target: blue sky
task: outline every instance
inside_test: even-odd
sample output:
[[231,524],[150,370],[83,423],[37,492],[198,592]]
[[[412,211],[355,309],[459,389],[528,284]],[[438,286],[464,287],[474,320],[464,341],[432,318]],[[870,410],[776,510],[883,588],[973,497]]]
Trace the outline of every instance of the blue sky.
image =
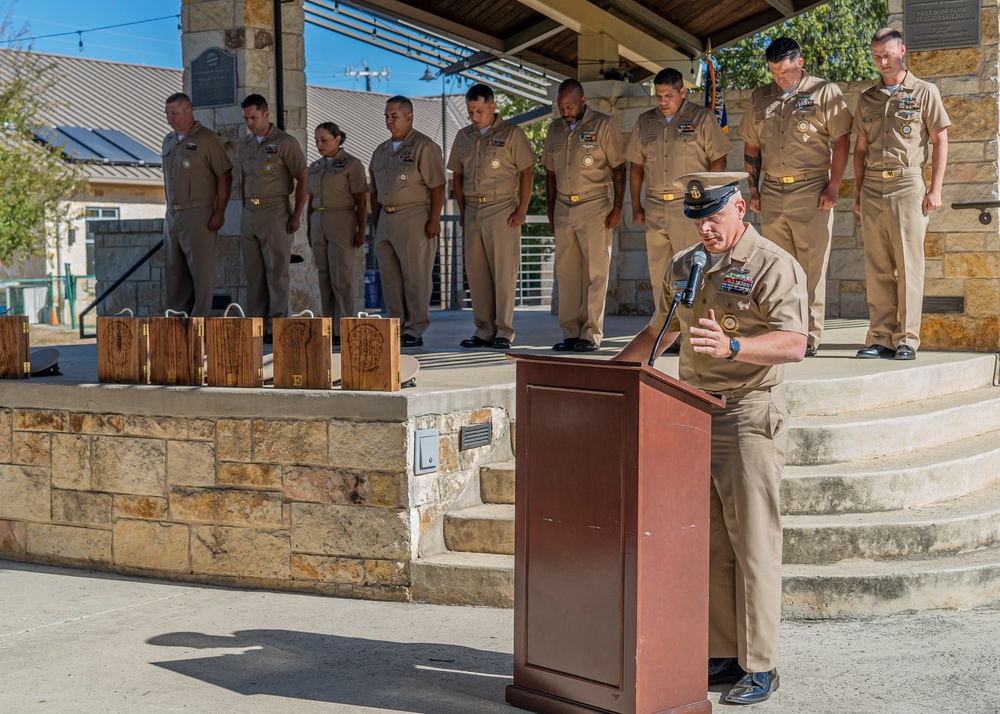
[[[73,34],[62,37],[36,40],[32,43],[36,51],[75,55],[131,63],[178,68],[182,66],[178,20],[174,18],[102,31],[83,33],[83,52],[79,52],[77,31],[180,14],[180,0],[33,0],[0,0],[0,16],[11,10],[15,29],[27,25],[32,36],[69,32]],[[364,83],[343,75],[347,66],[360,66],[364,59],[370,68],[390,67],[390,81],[373,82],[373,91],[397,93],[420,96],[440,93],[440,82],[427,83],[418,80],[426,68],[423,64],[315,26],[306,24],[305,36],[307,81],[311,84],[364,90]]]

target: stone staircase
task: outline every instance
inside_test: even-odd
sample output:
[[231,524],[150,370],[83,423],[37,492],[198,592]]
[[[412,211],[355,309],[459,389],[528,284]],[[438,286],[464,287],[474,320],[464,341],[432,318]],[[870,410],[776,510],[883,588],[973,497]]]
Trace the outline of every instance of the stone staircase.
[[[1000,389],[996,389],[996,355],[956,355],[946,361],[837,377],[789,380],[786,385],[791,413],[788,458],[782,488],[784,539],[784,615],[788,618],[852,618],[937,608],[969,607],[1000,600]],[[514,464],[510,462],[483,467],[479,484],[482,503],[447,515],[443,528],[447,553],[412,562],[413,598],[429,602],[510,607],[513,598]]]

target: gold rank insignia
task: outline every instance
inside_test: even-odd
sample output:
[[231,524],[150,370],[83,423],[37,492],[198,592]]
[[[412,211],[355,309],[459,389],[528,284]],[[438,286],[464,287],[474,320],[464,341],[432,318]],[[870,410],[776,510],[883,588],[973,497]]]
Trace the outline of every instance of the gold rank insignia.
[[273,166],[270,164],[265,164],[263,167],[263,171],[266,173],[271,173],[273,170]]
[[500,167],[500,163],[499,159],[495,158],[493,158],[490,163],[490,166],[494,169],[496,169]]
[[734,314],[727,314],[723,315],[720,325],[726,333],[732,333],[737,331],[740,325],[739,320]]
[[592,155],[586,155],[583,159],[583,164],[588,167],[594,164],[594,160]]
[[691,181],[688,186],[688,193],[690,194],[691,198],[697,200],[701,198],[703,188],[701,183],[697,181]]
[[809,123],[804,120],[798,122],[797,127],[800,132],[804,132],[808,131],[809,127]]

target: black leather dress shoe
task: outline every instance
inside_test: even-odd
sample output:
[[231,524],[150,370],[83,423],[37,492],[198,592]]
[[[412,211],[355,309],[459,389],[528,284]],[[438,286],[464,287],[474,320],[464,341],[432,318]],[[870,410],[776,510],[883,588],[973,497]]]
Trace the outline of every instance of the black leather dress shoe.
[[740,680],[746,673],[739,664],[737,658],[709,658],[708,675],[708,685],[711,686],[734,683]]
[[340,346],[341,342],[341,338],[339,336],[335,335],[333,335],[331,340],[332,342],[332,346],[336,347]]
[[460,347],[468,349],[489,347],[492,345],[492,341],[483,339],[474,335],[473,337],[460,341]]
[[780,680],[776,668],[768,672],[748,672],[736,683],[725,698],[726,703],[743,705],[754,704],[765,701],[778,689]]
[[818,346],[816,346],[809,344],[806,349],[805,353],[805,357],[807,358],[816,356],[818,351]]
[[511,342],[508,338],[503,338],[497,337],[492,342],[491,347],[495,349],[509,349],[511,346]]
[[579,340],[578,338],[566,338],[553,345],[552,349],[556,351],[572,351]]
[[419,347],[423,346],[423,342],[422,337],[404,334],[401,338],[401,347],[409,348],[410,347]]
[[857,358],[868,359],[874,359],[878,358],[891,359],[895,357],[895,350],[878,344],[874,344],[858,351],[856,355]]
[[596,344],[587,340],[580,340],[574,345],[573,350],[575,352],[593,352],[598,350],[599,346]]
[[901,345],[896,348],[894,359],[897,360],[916,360],[916,351],[911,347],[907,345]]

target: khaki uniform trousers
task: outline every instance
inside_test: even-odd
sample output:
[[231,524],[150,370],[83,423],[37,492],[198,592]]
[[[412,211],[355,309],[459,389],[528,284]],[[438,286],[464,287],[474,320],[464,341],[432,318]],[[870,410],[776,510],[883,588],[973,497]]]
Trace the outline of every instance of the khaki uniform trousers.
[[924,241],[929,218],[922,213],[922,203],[926,190],[923,175],[911,175],[888,179],[866,175],[862,186],[861,215],[865,260],[867,297],[870,315],[870,324],[866,344],[876,344],[891,348],[906,344],[915,350],[919,348],[924,284]]
[[820,177],[790,184],[781,184],[763,178],[761,182],[762,235],[787,251],[798,261],[806,275],[809,306],[808,343],[816,347],[820,345],[825,321],[826,277],[830,255],[834,217],[833,210],[823,211],[818,209],[819,196],[829,183],[829,177]]
[[165,217],[164,243],[165,255],[167,308],[185,312],[192,316],[206,317],[211,315],[214,288],[216,280],[217,234],[206,227],[215,208],[214,204],[187,208],[178,211],[168,210]]
[[612,232],[605,229],[605,220],[612,207],[611,196],[601,196],[584,202],[569,204],[557,199],[554,209],[555,233],[555,255],[559,302],[558,317],[564,338],[576,338],[600,345],[603,335],[603,327],[611,254]]
[[287,233],[286,226],[292,212],[287,200],[259,205],[253,210],[244,207],[241,218],[241,242],[244,266],[247,280],[247,303],[245,312],[247,317],[287,317],[289,304],[289,267],[294,236]]
[[517,206],[512,196],[510,199],[481,204],[470,202],[466,204],[464,226],[464,247],[465,265],[472,301],[473,318],[476,327],[475,336],[485,340],[499,338],[514,339],[513,318],[520,258],[520,227],[508,227],[507,219]]
[[313,212],[310,227],[310,238],[314,261],[317,271],[323,316],[333,318],[333,329],[335,336],[340,334],[340,318],[355,316],[355,292],[358,264],[358,249],[353,245],[357,230],[357,217],[355,209],[327,210]]
[[432,270],[437,247],[437,239],[428,239],[424,233],[425,224],[429,219],[430,203],[421,203],[399,208],[391,214],[382,209],[375,237],[375,250],[379,268],[386,310],[390,317],[400,318],[401,334],[420,337],[430,324],[429,304],[432,290]]
[[683,200],[666,201],[648,196],[645,205],[647,257],[654,307],[658,305],[666,272],[671,259],[676,253],[700,242],[700,237],[695,226],[695,221],[686,217],[683,212]]
[[752,392],[740,399],[729,400],[725,409],[712,408],[709,607],[709,657],[737,657],[741,666],[749,672],[769,671],[776,666],[781,612],[781,588],[782,536],[779,507],[779,491],[787,444],[787,406],[782,386],[778,385],[769,391]]

